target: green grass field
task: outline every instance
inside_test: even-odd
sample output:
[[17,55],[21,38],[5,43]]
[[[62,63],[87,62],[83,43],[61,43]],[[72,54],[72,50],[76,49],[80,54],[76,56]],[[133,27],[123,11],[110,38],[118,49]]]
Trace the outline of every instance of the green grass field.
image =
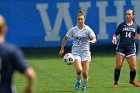
[[[76,80],[75,77],[75,70],[73,65],[65,65],[61,57],[51,57],[47,58],[28,58],[27,60],[31,66],[35,69],[37,76],[36,83],[35,81],[34,93],[81,93],[81,88],[76,92],[74,90],[74,85]],[[140,92],[140,88],[133,87],[133,86],[128,83],[129,77],[129,68],[127,62],[125,61],[123,65],[119,82],[119,88],[115,89],[113,87],[113,76],[115,64],[115,56],[94,56],[96,57],[92,57],[92,61],[90,66],[89,77],[89,81],[87,84],[87,93],[138,93]],[[14,78],[14,82],[15,81],[18,93],[23,93],[23,88],[24,88],[27,81],[22,77],[25,77],[20,74],[15,74]],[[137,74],[136,81],[139,81],[139,75]],[[136,72],[139,73],[138,71]]]

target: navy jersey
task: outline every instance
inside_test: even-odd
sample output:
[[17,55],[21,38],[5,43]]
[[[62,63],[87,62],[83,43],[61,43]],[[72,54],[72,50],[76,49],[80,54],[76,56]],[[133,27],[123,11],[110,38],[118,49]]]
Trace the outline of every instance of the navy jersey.
[[11,45],[7,44],[0,44],[0,93],[15,93],[13,92],[12,91],[12,79],[13,73],[17,70],[21,72],[22,73],[24,73],[28,67],[28,66],[25,62],[25,60],[21,51],[15,47]]
[[117,28],[115,32],[115,35],[120,35],[120,40],[118,44],[119,47],[128,48],[134,48],[135,46],[135,38],[136,34],[140,34],[140,27],[135,23],[134,23],[131,25],[130,26],[125,23],[127,22],[124,22],[120,24]]

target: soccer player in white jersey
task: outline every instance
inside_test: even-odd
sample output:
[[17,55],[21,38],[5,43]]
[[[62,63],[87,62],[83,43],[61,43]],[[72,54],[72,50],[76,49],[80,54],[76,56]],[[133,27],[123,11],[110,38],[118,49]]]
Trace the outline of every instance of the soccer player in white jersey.
[[71,51],[73,55],[75,58],[74,66],[75,66],[77,77],[77,81],[75,85],[75,90],[78,90],[80,86],[81,81],[81,77],[83,76],[82,83],[82,91],[85,92],[86,92],[86,84],[88,80],[88,75],[89,67],[91,59],[90,44],[91,43],[95,43],[96,41],[96,37],[92,29],[84,23],[86,18],[83,11],[81,10],[80,9],[77,15],[77,26],[73,27],[70,29],[69,30],[66,35],[63,39],[60,51],[59,50],[59,55],[63,55],[64,51],[64,46],[67,40],[67,39],[72,38],[73,38],[73,44],[72,49]]

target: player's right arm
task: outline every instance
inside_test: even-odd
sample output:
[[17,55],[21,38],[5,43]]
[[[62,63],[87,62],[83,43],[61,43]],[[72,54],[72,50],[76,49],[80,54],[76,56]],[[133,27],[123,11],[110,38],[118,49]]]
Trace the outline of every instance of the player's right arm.
[[113,33],[112,42],[113,44],[117,44],[117,37],[120,33],[121,25],[121,23],[117,28],[114,34]]
[[117,38],[116,40],[117,36],[116,34],[113,34],[112,41],[113,44],[117,44]]
[[14,49],[16,50],[12,53],[13,57],[13,61],[15,68],[15,70],[17,70],[26,76],[26,77],[28,81],[26,86],[25,91],[24,93],[32,93],[33,83],[34,85],[35,74],[34,70],[30,67],[28,66],[26,62],[23,54],[22,51],[18,50],[20,49]]
[[60,48],[59,55],[62,56],[64,52],[64,47],[66,42],[68,38],[69,37],[65,36],[62,41],[61,50]]
[[72,26],[71,30],[70,28],[68,32],[67,32],[65,37],[63,38],[60,51],[59,50],[59,55],[62,56],[64,52],[64,47],[67,40],[72,37],[73,33],[74,26],[73,28]]
[[34,80],[35,78],[35,74],[34,70],[30,67],[25,71],[25,76],[26,76],[28,80],[28,84],[27,84],[25,89],[25,93],[32,93],[33,89]]

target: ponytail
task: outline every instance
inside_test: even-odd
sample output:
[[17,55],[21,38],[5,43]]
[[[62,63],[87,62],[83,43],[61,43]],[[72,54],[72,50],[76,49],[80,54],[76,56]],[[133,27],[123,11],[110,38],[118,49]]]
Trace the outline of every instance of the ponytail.
[[79,10],[77,14],[77,16],[84,16],[85,17],[84,11],[83,10]]

